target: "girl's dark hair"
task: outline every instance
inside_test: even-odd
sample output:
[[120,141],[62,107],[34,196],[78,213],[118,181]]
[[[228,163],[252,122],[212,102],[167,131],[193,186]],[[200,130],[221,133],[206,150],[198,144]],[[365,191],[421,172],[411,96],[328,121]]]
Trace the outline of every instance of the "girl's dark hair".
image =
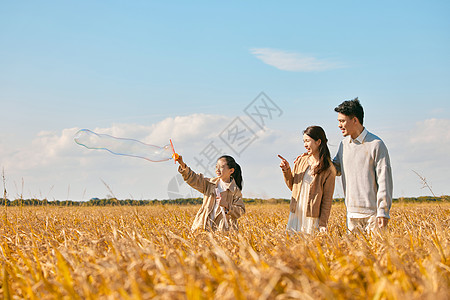
[[315,168],[314,173],[316,175],[326,170],[330,167],[331,162],[330,153],[329,149],[327,145],[328,140],[327,140],[325,132],[320,126],[310,126],[302,132],[307,135],[316,141],[321,140],[319,147],[319,165]]
[[235,181],[240,190],[242,190],[242,186],[243,182],[241,167],[236,162],[233,157],[226,155],[220,156],[218,160],[223,159],[225,159],[227,164],[228,168],[232,169],[233,167],[234,171],[231,175],[231,176]]

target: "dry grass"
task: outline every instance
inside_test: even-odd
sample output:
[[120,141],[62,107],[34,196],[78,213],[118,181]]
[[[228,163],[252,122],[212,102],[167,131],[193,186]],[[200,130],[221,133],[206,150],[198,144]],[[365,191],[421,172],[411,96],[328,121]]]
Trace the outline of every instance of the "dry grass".
[[190,229],[197,207],[157,206],[137,207],[63,207],[31,207],[3,209],[0,226],[1,242],[1,294],[4,299],[148,299],[154,297],[165,299],[403,299],[448,299],[450,292],[450,204],[396,204],[391,212],[392,219],[389,230],[384,236],[348,235],[345,230],[344,205],[333,205],[328,236],[287,236],[285,231],[288,215],[288,205],[247,206],[247,213],[241,220],[240,234],[213,234],[205,232],[191,233]]

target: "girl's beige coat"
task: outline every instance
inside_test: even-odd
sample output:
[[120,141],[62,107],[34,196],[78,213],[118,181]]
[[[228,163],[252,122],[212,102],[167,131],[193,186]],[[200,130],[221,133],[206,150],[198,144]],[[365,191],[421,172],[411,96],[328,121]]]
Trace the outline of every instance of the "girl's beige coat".
[[[213,210],[216,199],[216,190],[219,178],[206,178],[201,174],[197,174],[188,167],[183,168],[180,166],[178,170],[186,182],[193,188],[197,190],[204,195],[203,202],[194,220],[191,230],[195,230],[199,228],[217,230],[227,230],[221,209],[218,209],[213,221],[209,217],[209,216]],[[228,225],[228,229],[238,229],[237,219],[245,213],[245,206],[242,197],[241,191],[237,186],[233,178],[228,190],[221,193],[221,198],[226,204],[225,208]]]

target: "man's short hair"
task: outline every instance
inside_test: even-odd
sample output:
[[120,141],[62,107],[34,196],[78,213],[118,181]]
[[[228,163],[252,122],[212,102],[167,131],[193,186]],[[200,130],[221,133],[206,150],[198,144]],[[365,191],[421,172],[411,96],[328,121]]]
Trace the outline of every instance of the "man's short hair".
[[354,98],[356,99],[351,100],[347,100],[343,102],[337,107],[334,110],[337,112],[345,115],[352,118],[355,117],[359,120],[360,124],[363,125],[364,112],[363,108],[358,99],[358,97]]

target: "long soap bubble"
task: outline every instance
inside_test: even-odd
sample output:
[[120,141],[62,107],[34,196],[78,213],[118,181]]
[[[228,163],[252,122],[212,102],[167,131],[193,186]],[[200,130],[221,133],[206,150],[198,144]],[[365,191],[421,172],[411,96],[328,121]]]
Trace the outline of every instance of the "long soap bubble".
[[134,139],[123,138],[119,138],[106,134],[99,134],[87,129],[81,129],[75,134],[74,139],[76,143],[89,149],[97,149],[109,151],[111,154],[135,157],[145,159],[152,162],[161,162],[170,160],[174,154],[173,149],[170,144],[161,147],[144,143]]

